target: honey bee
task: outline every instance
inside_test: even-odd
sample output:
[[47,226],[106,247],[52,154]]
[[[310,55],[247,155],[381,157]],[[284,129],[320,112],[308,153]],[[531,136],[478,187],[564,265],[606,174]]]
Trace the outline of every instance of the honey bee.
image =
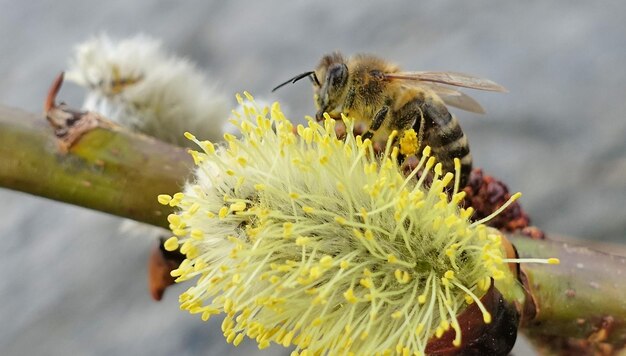
[[463,87],[489,91],[506,92],[505,88],[492,81],[465,74],[452,72],[402,72],[398,66],[375,56],[361,54],[346,58],[336,52],[323,57],[315,70],[300,74],[277,86],[273,91],[285,85],[308,77],[313,83],[317,107],[316,120],[321,121],[325,112],[334,118],[339,118],[342,112],[355,120],[355,125],[363,125],[368,128],[361,138],[376,141],[386,141],[393,130],[397,130],[396,142],[408,130],[412,129],[417,133],[418,149],[429,145],[445,172],[454,172],[454,159],[458,158],[461,162],[460,187],[465,186],[472,168],[472,158],[469,148],[468,141],[455,116],[449,112],[446,105],[476,113],[485,113],[478,102],[454,87]]

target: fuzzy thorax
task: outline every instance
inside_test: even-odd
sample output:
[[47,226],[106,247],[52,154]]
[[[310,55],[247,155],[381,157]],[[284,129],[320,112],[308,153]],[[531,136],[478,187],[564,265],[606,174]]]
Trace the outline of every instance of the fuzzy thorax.
[[[468,304],[477,303],[487,324],[492,317],[479,300],[494,280],[512,279],[503,250],[499,233],[479,223],[469,222],[472,209],[458,207],[464,195],[455,188],[453,173],[444,174],[426,147],[419,164],[409,176],[405,176],[397,163],[398,149],[393,147],[390,138],[384,155],[376,155],[370,141],[353,136],[350,120],[345,118],[348,136],[338,140],[334,130],[335,121],[328,117],[321,125],[310,118],[307,126],[295,126],[285,118],[277,103],[270,109],[257,107],[247,93],[248,100],[233,122],[241,131],[241,139],[226,134],[226,145],[220,147],[187,134],[204,152],[190,152],[198,166],[195,181],[187,185],[184,193],[158,197],[161,203],[179,207],[180,211],[168,217],[174,236],[165,242],[168,250],[180,249],[187,257],[173,274],[181,281],[193,279],[197,282],[180,296],[181,307],[207,320],[213,314],[226,313],[222,328],[228,342],[239,344],[245,336],[256,340],[261,349],[273,342],[287,346],[296,344],[296,354],[341,354],[351,352],[362,356],[390,352],[423,354],[428,340],[452,328],[456,334],[453,344],[459,347],[462,337],[457,316]],[[433,172],[430,187],[423,185],[427,173],[416,179],[419,169]]]

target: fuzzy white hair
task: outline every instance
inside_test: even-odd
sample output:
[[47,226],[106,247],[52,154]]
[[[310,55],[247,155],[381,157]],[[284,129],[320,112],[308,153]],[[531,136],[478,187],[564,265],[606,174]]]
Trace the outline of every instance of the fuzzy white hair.
[[[83,105],[83,109],[97,112],[125,127],[179,146],[186,146],[191,143],[183,135],[185,131],[194,131],[198,136],[211,140],[220,141],[224,132],[228,131],[230,110],[233,105],[217,88],[214,81],[189,60],[166,52],[163,48],[160,41],[145,35],[138,35],[128,39],[114,40],[104,34],[100,34],[77,46],[70,62],[70,68],[65,77],[70,81],[86,88],[87,92]],[[121,225],[121,230],[124,234],[150,237],[157,237],[170,233],[166,230],[126,219]]]
[[204,138],[219,141],[224,133],[232,104],[217,89],[214,81],[187,59],[178,57],[164,51],[160,41],[145,35],[138,35],[134,37],[117,41],[111,39],[105,33],[90,39],[76,47],[66,78],[88,89],[83,109],[95,111],[124,126],[173,144],[186,146],[190,142],[183,137],[184,131],[191,131]]

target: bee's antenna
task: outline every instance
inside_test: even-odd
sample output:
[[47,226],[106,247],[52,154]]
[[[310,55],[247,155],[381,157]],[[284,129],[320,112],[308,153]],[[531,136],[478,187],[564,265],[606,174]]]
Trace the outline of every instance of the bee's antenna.
[[272,93],[273,92],[282,87],[288,84],[297,82],[298,81],[306,77],[309,77],[317,86],[321,86],[321,85],[315,73],[315,71],[310,71],[298,75],[284,82],[272,89]]
[[317,77],[315,72],[313,72],[315,71],[311,72],[311,76],[308,78],[312,79],[310,80],[316,84],[316,85],[321,87],[321,84]]

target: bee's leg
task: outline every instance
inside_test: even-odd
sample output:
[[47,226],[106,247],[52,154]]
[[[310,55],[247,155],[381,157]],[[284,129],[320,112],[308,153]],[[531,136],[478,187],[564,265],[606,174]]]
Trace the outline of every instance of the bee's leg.
[[425,122],[425,118],[423,113],[421,109],[419,111],[419,118],[420,116],[419,123],[419,127],[417,132],[418,146],[416,151],[419,152],[420,148],[421,148],[424,141]]
[[[416,149],[416,155],[419,151],[419,147],[423,146],[424,128],[425,127],[424,118],[420,105],[422,101],[414,98],[410,98],[398,109],[392,112],[393,121],[390,124],[390,128],[399,132],[399,135],[396,136],[392,144],[398,145],[406,130],[411,128],[417,132],[418,147]],[[401,166],[408,156],[401,153],[398,156],[398,162]]]
[[376,113],[368,130],[365,134],[361,135],[363,139],[371,139],[376,131],[381,127],[389,111],[389,106],[385,105]]
[[418,145],[419,145],[417,149],[423,145],[425,132],[425,118],[421,106],[422,101],[415,98],[409,100],[398,109],[392,112],[392,117],[394,118],[390,124],[390,128],[399,132],[399,137],[402,137],[402,132],[411,128],[417,133]]
[[344,102],[343,109],[344,113],[349,113],[349,112],[352,107],[353,106],[356,95],[356,91],[354,87],[351,87],[348,92],[346,98]]

